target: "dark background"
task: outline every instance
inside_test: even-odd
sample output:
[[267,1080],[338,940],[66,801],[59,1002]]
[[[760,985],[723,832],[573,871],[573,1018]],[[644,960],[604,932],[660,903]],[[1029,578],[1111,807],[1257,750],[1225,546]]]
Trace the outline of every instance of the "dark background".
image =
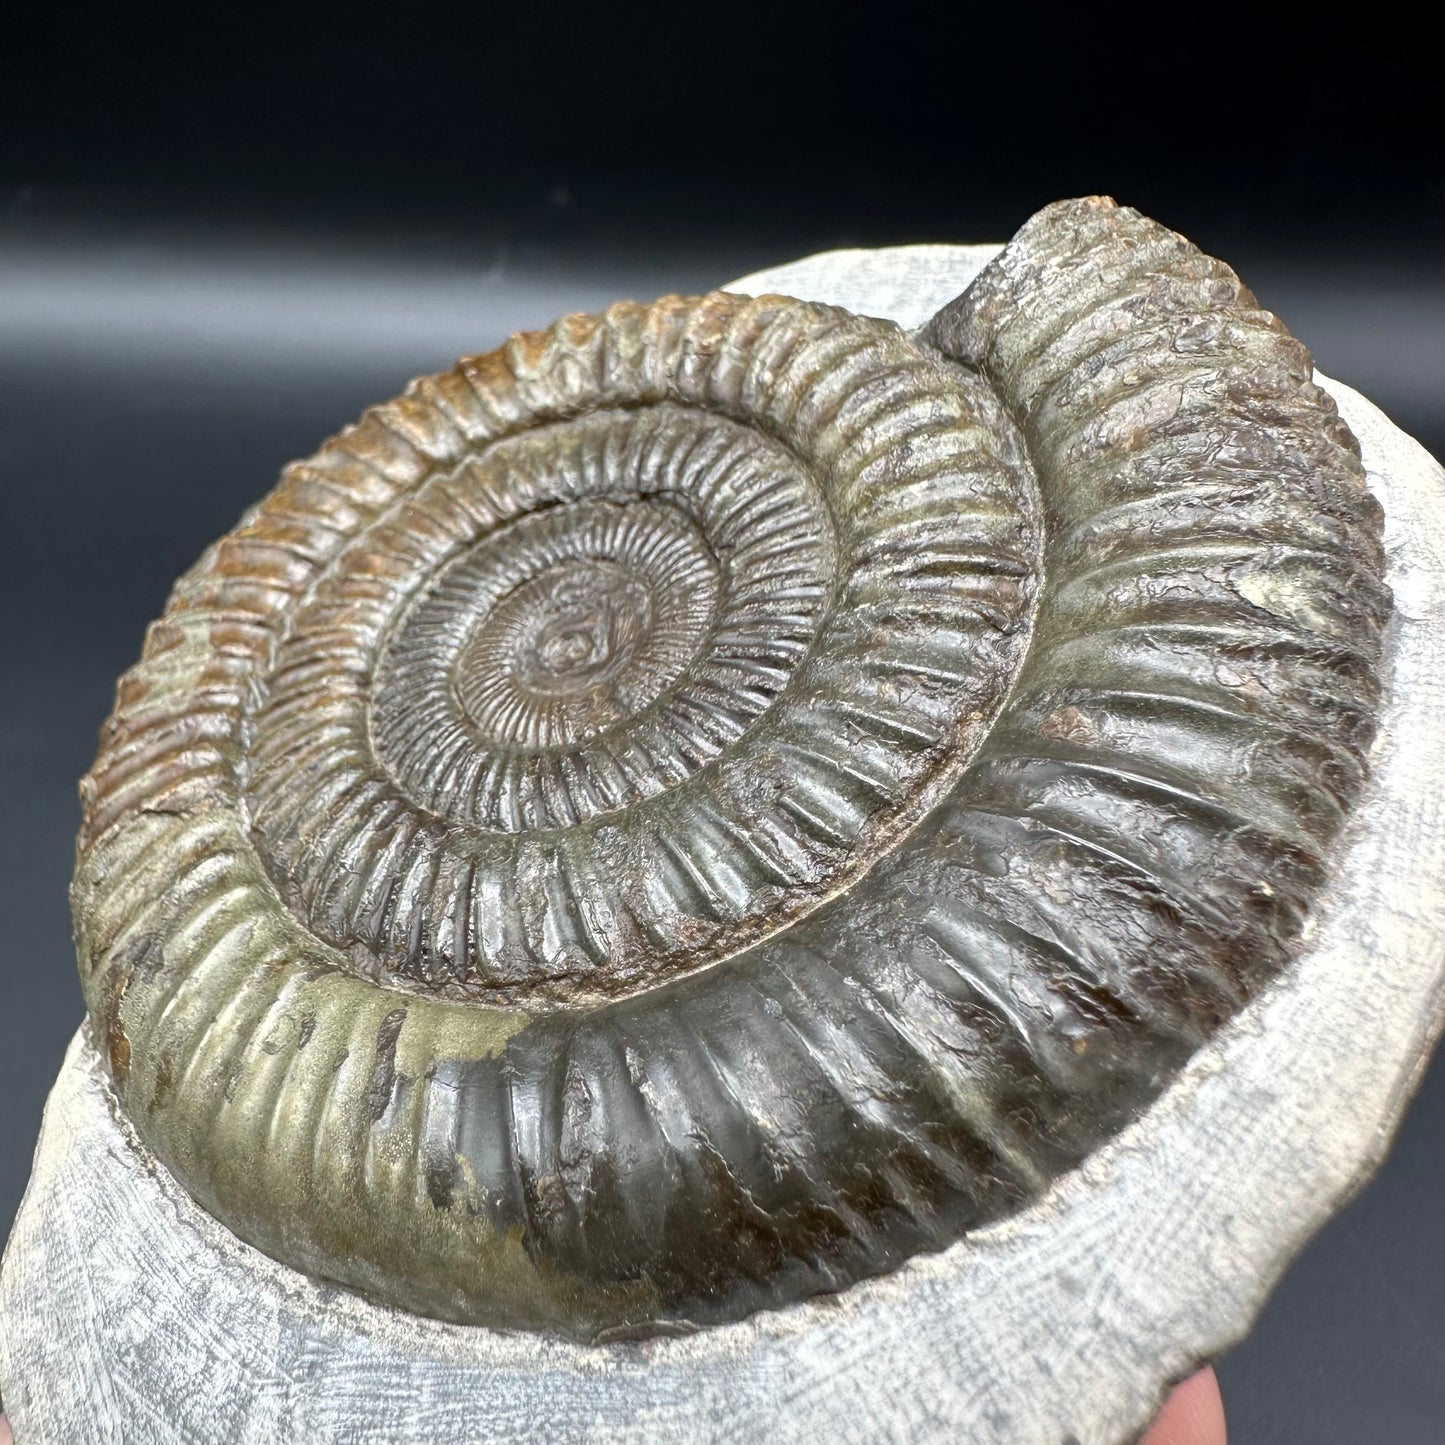
[[[1313,349],[1323,370],[1362,389],[1438,454],[1445,454],[1445,161],[1431,48],[1395,15],[1367,35],[1315,18],[1298,27],[1218,10],[979,13],[960,5],[666,6],[313,7],[303,16],[221,9],[184,22],[120,7],[12,6],[0,47],[0,851],[0,1238],[19,1203],[45,1092],[81,1013],[65,908],[76,794],[117,674],[132,660],[172,578],[297,456],[413,375],[569,310],[716,284],[762,265],[832,246],[1006,238],[1037,206],[1060,196],[1106,190],[1225,256]],[[1221,1373],[1235,1442],[1436,1442],[1445,1437],[1444,1070],[1436,1066],[1377,1181],[1307,1251]]]

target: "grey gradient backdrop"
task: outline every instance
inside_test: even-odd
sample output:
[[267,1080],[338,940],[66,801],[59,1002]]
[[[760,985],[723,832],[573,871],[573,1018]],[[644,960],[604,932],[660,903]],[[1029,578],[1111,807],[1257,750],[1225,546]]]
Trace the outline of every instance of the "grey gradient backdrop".
[[[836,4],[791,15],[639,7],[629,24],[575,6],[477,7],[489,28],[461,38],[393,11],[369,27],[355,5],[275,31],[230,15],[197,31],[106,21],[104,8],[61,4],[25,14],[0,48],[0,846],[0,1238],[20,1201],[46,1089],[81,1013],[65,896],[77,810],[75,793],[118,674],[133,658],[174,577],[299,455],[410,378],[563,312],[712,285],[771,262],[838,245],[1002,239],[1038,205],[1063,194],[1112,190],[1224,256],[1311,347],[1322,370],[1361,389],[1438,455],[1445,455],[1445,174],[1428,84],[1398,71],[1409,36],[1325,38],[1306,48],[1211,16],[1210,47],[1154,31],[1129,55],[1108,28],[1081,29],[1025,77],[1047,100],[1023,105],[1017,66],[971,71],[925,7]],[[1417,1445],[1445,1440],[1444,1063],[1430,1071],[1383,1173],[1304,1253],[1248,1340],[1220,1366],[1234,1442]],[[1233,80],[1200,96],[1199,54],[1233,57]],[[985,38],[1017,49],[1037,43],[1003,19]],[[729,37],[752,29],[767,42],[741,48]]]

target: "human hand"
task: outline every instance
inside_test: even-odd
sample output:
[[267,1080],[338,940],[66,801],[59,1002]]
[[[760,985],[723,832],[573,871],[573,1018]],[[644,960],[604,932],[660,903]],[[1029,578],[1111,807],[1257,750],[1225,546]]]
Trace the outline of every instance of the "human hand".
[[0,1445],[13,1445],[13,1437],[4,1416],[0,1414]]
[[1153,1425],[1143,1438],[1141,1445],[1227,1445],[1224,1409],[1216,1377],[1212,1369],[1206,1368],[1182,1384],[1171,1394]]

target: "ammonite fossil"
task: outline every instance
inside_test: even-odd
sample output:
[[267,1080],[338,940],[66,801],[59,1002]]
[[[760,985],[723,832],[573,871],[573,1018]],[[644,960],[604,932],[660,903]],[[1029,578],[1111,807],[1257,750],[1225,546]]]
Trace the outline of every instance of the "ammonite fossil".
[[288,1264],[426,1315],[596,1339],[704,1326],[849,1285],[1022,1207],[1142,1112],[1207,1036],[1287,963],[1366,771],[1385,618],[1380,519],[1350,433],[1313,380],[1309,355],[1222,264],[1138,213],[1095,199],[1049,206],[920,334],[815,303],[720,293],[573,317],[415,384],[303,462],[183,579],[120,692],[88,780],[74,896],[80,966],[95,1035],[134,1128],[196,1199],[240,1236]]

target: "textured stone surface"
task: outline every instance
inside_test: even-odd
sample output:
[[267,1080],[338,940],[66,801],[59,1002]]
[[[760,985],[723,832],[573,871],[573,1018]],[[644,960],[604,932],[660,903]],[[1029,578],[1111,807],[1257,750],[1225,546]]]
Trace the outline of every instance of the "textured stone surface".
[[[306,1281],[235,1241],[138,1152],[105,1107],[96,1061],[78,1044],[49,1109],[33,1184],[0,1275],[0,1376],[22,1445],[45,1440],[463,1440],[483,1431],[499,1439],[576,1440],[1123,1441],[1144,1422],[1167,1382],[1245,1330],[1265,1291],[1302,1241],[1377,1160],[1438,1025],[1445,919],[1438,879],[1445,868],[1445,826],[1439,784],[1445,753],[1435,661],[1444,645],[1440,468],[1347,388],[1331,387],[1363,446],[1371,487],[1384,503],[1397,616],[1388,639],[1388,689],[1375,778],[1351,830],[1347,863],[1311,923],[1302,959],[1199,1052],[1147,1115],[1018,1216],[844,1293],[680,1339],[590,1348],[416,1320]],[[900,252],[818,258],[738,283],[739,289],[785,289],[877,313],[890,290],[911,296],[916,324],[957,291],[980,255],[960,248],[907,248]]]

